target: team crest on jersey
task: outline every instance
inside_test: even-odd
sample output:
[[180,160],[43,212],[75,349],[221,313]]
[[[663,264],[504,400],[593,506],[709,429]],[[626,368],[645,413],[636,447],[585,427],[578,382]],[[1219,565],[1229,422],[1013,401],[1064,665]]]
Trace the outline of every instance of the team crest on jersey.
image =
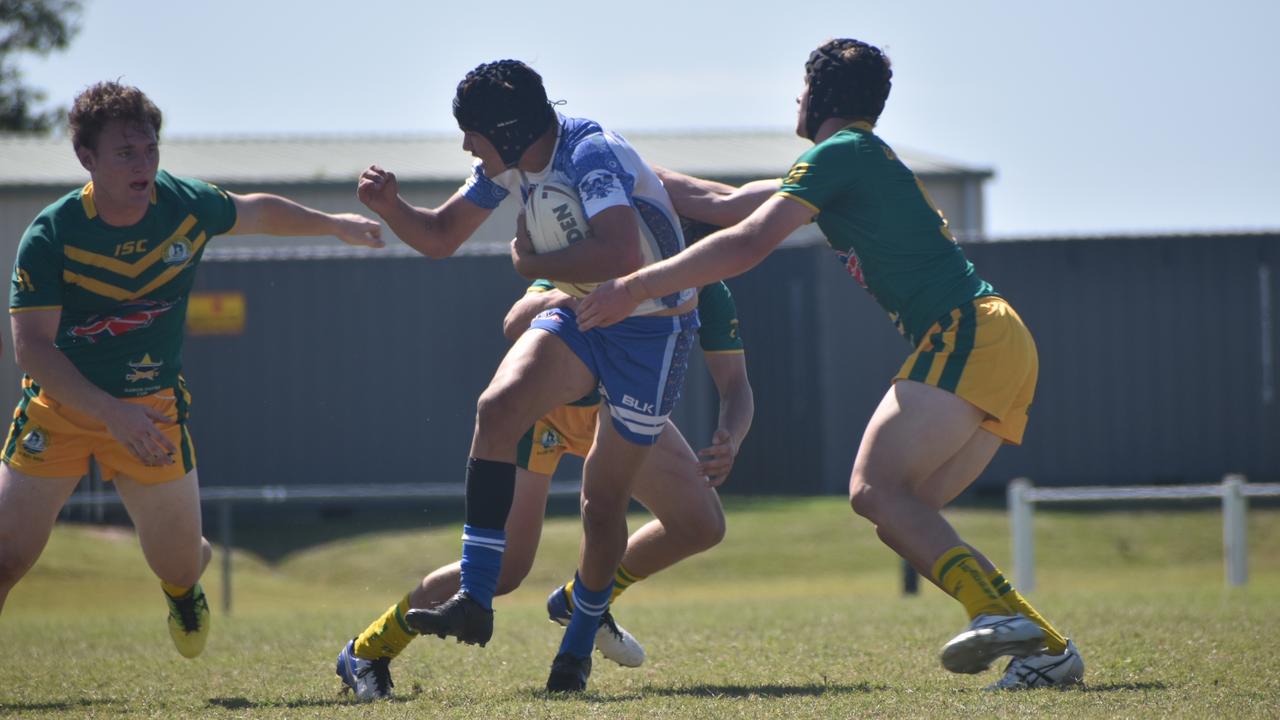
[[560,444],[560,436],[554,429],[546,429],[539,440],[539,444],[544,450],[548,450]]
[[174,265],[186,262],[191,257],[192,243],[184,237],[176,237],[166,250],[163,262],[169,265]]
[[128,362],[131,371],[125,375],[126,381],[131,383],[146,380],[155,380],[159,378],[160,368],[164,365],[163,361],[154,361],[147,352],[142,359]]
[[175,303],[159,301],[142,300],[123,304],[115,308],[112,315],[96,315],[89,318],[85,323],[69,328],[67,334],[74,338],[85,338],[91,343],[95,342],[104,336],[117,337],[150,326],[156,318],[173,308]]
[[33,428],[26,436],[22,443],[22,447],[25,452],[34,455],[42,454],[48,447],[48,438],[44,430],[40,428]]

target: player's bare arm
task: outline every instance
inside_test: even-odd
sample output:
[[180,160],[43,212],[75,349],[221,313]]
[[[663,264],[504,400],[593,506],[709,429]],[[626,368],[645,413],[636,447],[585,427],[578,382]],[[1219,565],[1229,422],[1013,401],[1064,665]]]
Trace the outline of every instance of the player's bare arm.
[[621,278],[604,283],[590,293],[579,305],[578,314],[579,327],[584,330],[611,325],[625,318],[645,299],[660,297],[687,287],[697,287],[743,273],[759,263],[790,234],[810,220],[814,213],[810,207],[776,194],[742,222],[708,236],[677,255]]
[[699,178],[663,168],[655,168],[677,212],[685,217],[722,227],[733,225],[744,220],[779,189],[782,180],[776,178],[753,181],[737,187],[711,180]]
[[522,224],[518,228],[517,242],[513,244],[513,262],[517,271],[526,278],[547,278],[569,282],[597,282],[623,276],[641,267],[644,263],[639,222],[635,210],[629,206],[618,205],[605,209],[589,219],[588,224],[591,231],[585,239],[560,250],[539,255],[532,252],[532,245]]
[[236,208],[237,216],[236,223],[229,234],[262,234],[282,236],[308,236],[331,235],[350,245],[379,248],[384,246],[381,236],[381,227],[379,223],[354,213],[329,214],[307,207],[281,196],[263,193],[255,193],[243,195],[228,193]]
[[575,308],[578,302],[573,296],[556,289],[541,291],[530,291],[514,303],[503,321],[503,331],[506,338],[513,342],[528,329],[533,317],[546,310],[561,307]]
[[712,445],[699,451],[699,472],[708,478],[709,485],[717,487],[723,484],[730,474],[738,451],[750,428],[754,414],[754,395],[748,378],[745,353],[706,353],[704,359],[719,394],[719,415],[717,429],[713,432]]
[[10,316],[16,364],[54,398],[101,421],[116,439],[145,464],[153,466],[173,464],[177,449],[156,427],[155,423],[172,423],[170,419],[150,408],[125,402],[112,396],[89,381],[54,344],[61,313],[60,309],[21,311]]
[[357,186],[357,197],[368,208],[379,215],[402,241],[423,255],[433,259],[440,259],[451,256],[479,227],[493,211],[477,206],[457,192],[436,209],[415,207],[399,195],[398,183],[395,174],[376,165],[372,165],[360,175]]

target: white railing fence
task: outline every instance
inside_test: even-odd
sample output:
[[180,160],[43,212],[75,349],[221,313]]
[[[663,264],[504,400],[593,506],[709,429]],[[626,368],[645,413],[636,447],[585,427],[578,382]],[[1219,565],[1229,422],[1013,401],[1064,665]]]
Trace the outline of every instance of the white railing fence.
[[[331,501],[336,500],[361,501],[395,499],[400,500],[435,498],[460,498],[464,496],[464,483],[405,483],[399,484],[305,485],[250,486],[240,487],[214,486],[200,488],[201,505],[207,510],[217,507],[219,532],[216,541],[221,547],[222,611],[230,615],[232,600],[232,506],[237,503],[282,503],[290,501]],[[65,509],[81,507],[96,509],[97,519],[101,520],[103,506],[123,504],[116,492],[93,489],[73,494],[66,504]],[[551,482],[550,495],[575,495],[579,493],[581,479]]]
[[1280,496],[1280,484],[1249,484],[1243,475],[1229,473],[1220,484],[1165,486],[1035,488],[1027,478],[1018,478],[1010,482],[1007,492],[1015,584],[1023,591],[1031,591],[1035,585],[1034,546],[1034,505],[1039,503],[1167,500],[1221,498],[1223,521],[1223,544],[1226,582],[1230,586],[1244,585],[1248,578],[1247,549],[1247,498],[1251,496]]

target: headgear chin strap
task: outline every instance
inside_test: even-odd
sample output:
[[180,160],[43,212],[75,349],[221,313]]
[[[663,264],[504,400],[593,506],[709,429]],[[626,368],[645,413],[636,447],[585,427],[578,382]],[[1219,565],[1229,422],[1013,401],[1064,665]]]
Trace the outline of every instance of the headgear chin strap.
[[556,115],[548,100],[539,75],[525,64],[514,60],[501,60],[480,65],[460,82],[453,103],[453,112],[460,128],[479,133],[492,143],[507,168],[515,166],[523,154],[547,129]]
[[[811,53],[805,65],[808,98],[805,120],[805,134],[812,142],[824,120],[834,117],[858,118],[870,112],[872,122],[879,115],[888,92],[889,79],[892,75],[883,56],[878,49],[854,39],[837,39],[826,42]],[[884,63],[884,78],[868,78],[855,67],[859,60],[848,60],[842,54],[853,48],[864,48]],[[877,101],[874,95],[883,89],[884,96]],[[864,87],[869,80],[874,80],[874,87]],[[865,59],[868,53],[861,53]]]

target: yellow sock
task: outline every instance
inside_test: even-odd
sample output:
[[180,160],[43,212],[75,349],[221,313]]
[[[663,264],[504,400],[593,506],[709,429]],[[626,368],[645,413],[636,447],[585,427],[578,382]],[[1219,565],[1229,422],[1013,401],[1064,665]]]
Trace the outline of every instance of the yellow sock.
[[645,579],[646,576],[641,576],[633,575],[620,565],[615,574],[614,582],[610,600],[611,606],[625,590],[638,581]]
[[190,592],[193,586],[185,586],[187,587],[173,585],[163,581],[161,583],[163,591],[172,598],[179,598]]
[[970,550],[967,546],[961,545],[947,551],[933,564],[933,576],[942,588],[962,604],[971,619],[981,615],[1010,615],[1015,614],[1000,598]]
[[1058,655],[1066,651],[1067,639],[1043,618],[1013,587],[1003,576],[997,568],[988,573],[988,580],[1005,603],[1014,611],[1028,618],[1038,625],[1044,632],[1048,654]]
[[369,660],[373,660],[385,657],[396,658],[418,634],[407,625],[404,618],[411,606],[408,594],[399,603],[391,607],[361,633],[356,639],[354,645],[354,654],[358,657]]

